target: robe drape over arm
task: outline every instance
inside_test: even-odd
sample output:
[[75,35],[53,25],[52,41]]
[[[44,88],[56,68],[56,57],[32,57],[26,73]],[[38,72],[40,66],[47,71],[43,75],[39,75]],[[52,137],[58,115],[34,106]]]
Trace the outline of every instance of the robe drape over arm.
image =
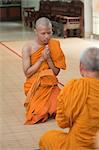
[[82,79],[74,80],[70,81],[63,89],[60,93],[58,97],[57,110],[56,120],[58,125],[63,128],[69,127],[70,128],[69,133],[66,133],[62,131],[58,131],[52,130],[54,131],[49,131],[42,136],[40,142],[40,146],[41,150],[89,150],[95,149],[94,140],[96,133],[99,129],[99,80],[90,78],[80,78]]
[[[29,78],[27,78],[25,83],[24,86],[25,93],[27,97],[25,102],[24,105],[26,108],[26,117],[25,124],[33,124],[38,122],[39,121],[43,122],[47,120],[48,118],[48,114],[51,114],[56,113],[56,98],[60,91],[59,87],[58,86],[58,80],[51,69],[49,67],[46,61],[44,61],[39,68],[38,71]],[[52,40],[49,41],[49,47],[51,55],[52,60],[54,64],[57,68],[64,69],[66,69],[65,58],[63,53],[61,49],[58,41],[52,39]],[[44,46],[43,46],[40,48],[35,52],[31,55],[31,65],[35,64],[35,63],[40,57],[44,49]]]
[[79,83],[79,80],[73,80],[69,82],[64,88],[61,92],[58,98],[57,113],[56,120],[59,126],[64,128],[68,127],[72,127],[73,122],[75,121],[84,106],[88,95],[88,83],[82,80],[81,79]]
[[66,65],[65,61],[67,61],[65,59],[66,55],[65,57],[64,55],[60,46],[60,45],[59,41],[55,40],[50,40],[49,44],[51,55],[53,61],[55,66],[58,68],[62,69],[66,69]]

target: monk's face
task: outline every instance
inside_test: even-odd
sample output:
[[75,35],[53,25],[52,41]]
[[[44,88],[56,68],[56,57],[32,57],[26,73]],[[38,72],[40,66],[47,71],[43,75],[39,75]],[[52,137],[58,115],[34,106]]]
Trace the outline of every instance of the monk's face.
[[45,44],[48,44],[49,39],[50,40],[52,33],[52,28],[51,27],[39,26],[36,30],[37,36],[39,43],[47,45]]

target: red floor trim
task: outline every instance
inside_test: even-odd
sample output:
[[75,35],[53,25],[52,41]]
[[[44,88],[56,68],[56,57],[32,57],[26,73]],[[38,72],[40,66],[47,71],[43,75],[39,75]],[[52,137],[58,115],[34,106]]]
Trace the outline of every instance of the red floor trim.
[[23,57],[16,52],[1,42],[0,43],[0,44],[7,48],[8,49],[19,57],[21,58]]

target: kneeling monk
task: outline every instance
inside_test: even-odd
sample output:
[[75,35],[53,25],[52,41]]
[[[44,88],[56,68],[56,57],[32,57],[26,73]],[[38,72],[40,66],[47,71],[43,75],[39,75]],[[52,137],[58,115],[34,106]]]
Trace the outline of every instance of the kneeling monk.
[[52,27],[51,23],[48,18],[42,17],[37,20],[36,25],[36,36],[33,42],[25,45],[22,52],[23,56],[23,69],[27,79],[24,85],[25,93],[27,97],[25,102],[24,105],[26,109],[26,115],[25,124],[34,124],[38,122],[43,122],[47,120],[49,116],[51,116],[56,113],[56,98],[60,91],[59,87],[58,86],[58,81],[56,77],[61,69],[65,69],[66,68],[65,59],[64,55],[60,47],[60,42],[54,39],[51,39],[52,31]]

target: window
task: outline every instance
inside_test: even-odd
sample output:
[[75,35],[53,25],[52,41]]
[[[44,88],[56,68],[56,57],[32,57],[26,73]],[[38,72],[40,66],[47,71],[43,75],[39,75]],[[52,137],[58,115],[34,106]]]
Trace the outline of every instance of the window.
[[93,34],[99,35],[99,0],[93,0]]

